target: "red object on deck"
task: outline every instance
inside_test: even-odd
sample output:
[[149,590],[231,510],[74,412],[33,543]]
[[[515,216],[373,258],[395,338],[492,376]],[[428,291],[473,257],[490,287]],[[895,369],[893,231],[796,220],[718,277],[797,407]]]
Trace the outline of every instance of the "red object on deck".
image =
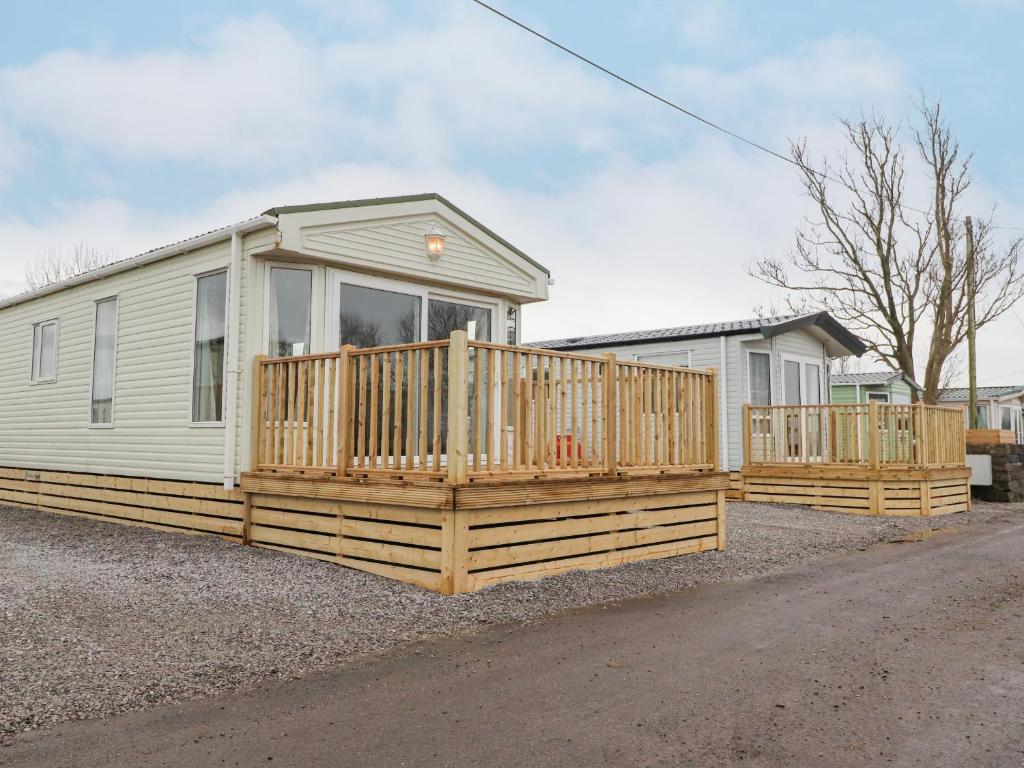
[[[556,459],[560,460],[562,455],[562,449],[563,439],[566,446],[566,455],[571,457],[573,450],[573,438],[570,433],[565,435],[556,435]],[[576,451],[578,459],[582,460],[582,443],[576,443]]]

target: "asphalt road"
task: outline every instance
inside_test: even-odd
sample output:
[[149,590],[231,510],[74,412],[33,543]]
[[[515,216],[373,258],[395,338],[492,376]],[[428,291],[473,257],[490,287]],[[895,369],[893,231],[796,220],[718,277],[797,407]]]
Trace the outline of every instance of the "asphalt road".
[[265,686],[250,692],[95,721],[73,723],[25,734],[0,753],[0,764],[23,766],[454,766],[911,766],[1021,766],[1024,757],[1024,523],[976,524],[915,543],[890,544],[834,557],[772,577],[729,582],[562,615],[533,626],[492,630],[480,635],[423,643],[390,655],[301,680]]

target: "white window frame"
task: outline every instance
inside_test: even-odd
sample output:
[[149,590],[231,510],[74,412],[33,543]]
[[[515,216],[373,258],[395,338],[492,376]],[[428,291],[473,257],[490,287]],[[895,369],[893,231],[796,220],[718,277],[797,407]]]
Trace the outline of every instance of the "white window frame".
[[768,368],[769,374],[769,406],[774,405],[775,398],[773,385],[772,366],[772,354],[771,350],[747,349],[747,360],[746,373],[747,391],[746,404],[752,404],[752,389],[751,385],[752,379],[751,373],[752,367],[750,363],[750,356],[754,354],[764,355],[768,357],[769,364]]
[[796,362],[799,366],[799,376],[801,405],[807,405],[806,378],[804,366],[813,365],[818,367],[819,375],[819,402],[811,405],[824,404],[828,402],[825,389],[825,372],[823,362],[820,358],[788,354],[782,354],[781,359],[781,398],[784,404],[786,388],[786,362]]
[[[119,340],[119,323],[120,301],[119,294],[94,299],[93,307],[92,339],[90,349],[90,393],[87,416],[89,429],[113,429],[115,424],[114,419],[117,387],[116,380]],[[97,323],[97,305],[108,301],[114,301],[114,333],[112,379],[111,414],[111,419],[109,423],[93,423],[92,418],[93,391],[95,382],[95,355]]]
[[[223,372],[225,388],[227,384],[227,371],[228,361],[226,352],[229,319],[228,294],[230,287],[231,274],[229,266],[223,266],[193,275],[192,298],[192,329],[190,359],[190,373],[188,410],[189,426],[193,428],[223,428],[226,402],[222,405],[222,417],[221,421],[197,422],[193,420],[196,333],[198,317],[198,282],[202,278],[224,273],[226,282],[225,291],[225,345],[224,368]],[[263,349],[268,348],[269,342]],[[226,400],[226,388],[224,394]]]
[[272,270],[276,268],[306,271],[310,273],[310,348],[304,354],[312,354],[322,350],[323,338],[321,332],[324,322],[317,322],[318,318],[323,316],[323,290],[318,278],[324,271],[315,264],[282,261],[265,261],[264,266],[262,350],[264,354],[270,355],[271,309]]
[[[30,385],[56,383],[58,374],[59,326],[59,319],[56,318],[39,322],[32,324],[32,332],[30,362],[30,374],[29,381]],[[36,332],[46,326],[54,326],[53,374],[51,377],[43,378],[36,378],[35,373],[37,368],[35,356],[36,352]]]
[[869,403],[873,401],[888,404],[890,400],[889,394],[884,392],[869,392],[871,391],[865,393]]
[[[634,361],[641,362],[647,362],[656,365],[669,365],[691,369],[693,349],[677,349],[661,351],[643,352],[634,353],[633,357]],[[686,365],[680,366],[676,363],[663,363],[651,358],[674,355],[680,355],[685,353],[686,357]]]

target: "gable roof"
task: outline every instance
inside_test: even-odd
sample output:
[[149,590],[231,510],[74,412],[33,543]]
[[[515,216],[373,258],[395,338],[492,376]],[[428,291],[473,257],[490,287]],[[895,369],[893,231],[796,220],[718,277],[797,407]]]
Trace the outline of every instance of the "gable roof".
[[280,206],[268,209],[262,214],[235,224],[219,228],[104,265],[55,283],[7,297],[0,297],[0,309],[18,304],[77,285],[97,280],[150,263],[181,254],[230,238],[234,232],[243,233],[264,227],[277,225],[278,216],[293,213],[435,200],[448,208],[509,250],[549,276],[550,271],[436,192],[414,195],[363,199],[302,205]]
[[396,204],[426,201],[433,200],[443,205],[535,267],[550,276],[550,270],[536,261],[519,249],[442,196],[436,192],[410,195],[374,198],[295,205],[277,206],[264,211],[264,215],[277,216],[288,214],[331,210],[379,205]]
[[[1024,385],[1004,385],[1000,386],[977,387],[977,397],[984,399],[995,399],[1015,395],[1024,395]],[[948,388],[940,390],[938,400],[943,401],[967,401],[969,397],[968,388],[964,387]]]
[[736,320],[666,328],[531,342],[529,346],[567,351],[602,347],[694,339],[755,333],[761,333],[764,338],[769,338],[794,330],[818,327],[851,353],[859,357],[867,350],[859,338],[839,323],[826,312],[819,312],[802,315],[794,315]]
[[924,389],[914,380],[901,371],[880,371],[876,372],[863,372],[832,374],[830,382],[834,385],[882,385],[902,379],[913,388],[920,392]]

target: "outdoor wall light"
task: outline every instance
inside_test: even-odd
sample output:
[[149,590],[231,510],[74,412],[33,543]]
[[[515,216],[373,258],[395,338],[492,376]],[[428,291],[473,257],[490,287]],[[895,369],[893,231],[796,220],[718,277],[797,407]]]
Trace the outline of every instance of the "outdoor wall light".
[[443,253],[445,245],[445,235],[438,227],[434,226],[425,235],[427,253],[430,259],[435,262],[439,260]]

